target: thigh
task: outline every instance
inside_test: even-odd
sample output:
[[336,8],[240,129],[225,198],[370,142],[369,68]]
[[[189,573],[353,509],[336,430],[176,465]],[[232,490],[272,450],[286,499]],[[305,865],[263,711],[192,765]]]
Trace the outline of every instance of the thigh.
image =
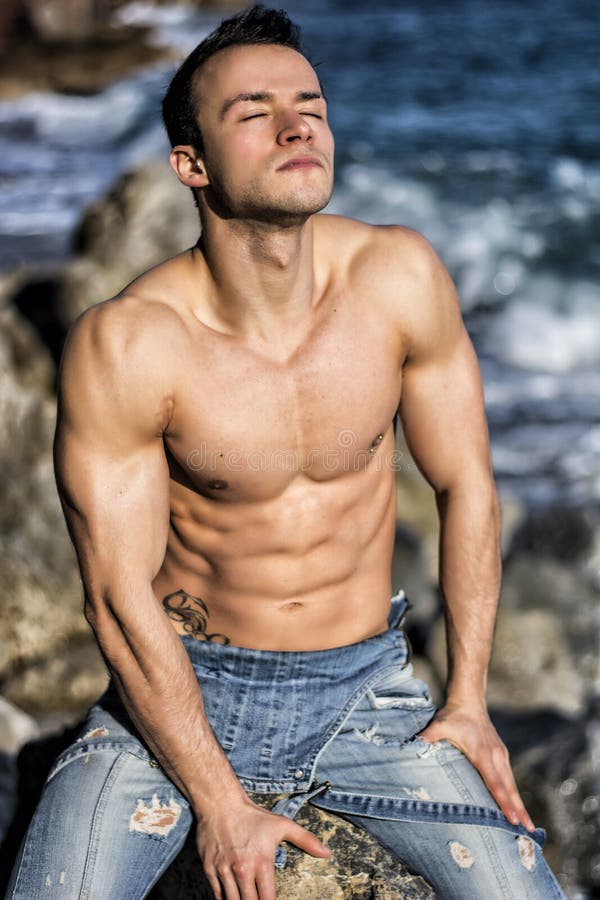
[[414,872],[426,878],[441,898],[484,898],[488,900],[541,900],[564,897],[544,858],[538,843],[505,819],[476,770],[459,750],[446,741],[428,743],[416,736],[436,712],[425,683],[412,677],[410,667],[390,673],[370,690],[318,760],[315,775],[317,782],[330,781],[332,788],[312,802],[343,815],[370,832]]
[[141,900],[180,850],[193,821],[188,802],[159,768],[141,742],[106,711],[93,706],[80,737],[57,758],[49,773],[39,803],[21,847],[7,895],[12,900],[53,900]]
[[433,886],[437,897],[447,900],[565,900],[565,896],[545,860],[540,846],[531,838],[499,828],[479,824],[431,823],[426,824],[411,822],[387,820],[356,816],[347,816],[350,820],[370,833],[415,874],[421,875]]

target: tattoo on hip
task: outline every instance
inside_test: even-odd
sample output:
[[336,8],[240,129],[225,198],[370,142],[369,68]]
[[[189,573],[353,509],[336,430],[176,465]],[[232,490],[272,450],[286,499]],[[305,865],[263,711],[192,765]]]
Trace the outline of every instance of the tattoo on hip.
[[165,612],[170,619],[181,624],[185,633],[198,640],[202,640],[224,644],[230,644],[230,639],[222,633],[207,633],[207,626],[210,615],[208,608],[202,599],[191,595],[182,589],[180,589],[163,597],[163,605]]

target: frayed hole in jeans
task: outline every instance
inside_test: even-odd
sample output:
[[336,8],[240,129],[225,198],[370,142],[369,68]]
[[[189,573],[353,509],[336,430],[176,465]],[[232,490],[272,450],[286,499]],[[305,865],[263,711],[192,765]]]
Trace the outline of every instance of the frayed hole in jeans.
[[176,800],[172,799],[165,803],[161,802],[155,793],[148,806],[143,800],[138,800],[137,808],[130,818],[129,823],[129,831],[165,836],[175,827],[181,815],[182,807]]

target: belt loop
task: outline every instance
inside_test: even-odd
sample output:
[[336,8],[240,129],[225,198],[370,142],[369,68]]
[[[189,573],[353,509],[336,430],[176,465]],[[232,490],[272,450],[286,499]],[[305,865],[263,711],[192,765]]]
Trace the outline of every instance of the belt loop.
[[388,617],[388,628],[392,630],[401,628],[404,619],[407,611],[411,608],[411,604],[405,594],[402,588],[398,593],[391,598],[391,608]]

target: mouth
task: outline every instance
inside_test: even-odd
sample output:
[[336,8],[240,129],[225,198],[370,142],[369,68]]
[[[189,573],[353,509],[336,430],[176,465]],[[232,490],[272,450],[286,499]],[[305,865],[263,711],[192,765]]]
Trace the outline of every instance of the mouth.
[[283,171],[302,168],[318,167],[323,168],[323,165],[318,158],[310,156],[298,156],[289,160],[278,168],[277,171]]

